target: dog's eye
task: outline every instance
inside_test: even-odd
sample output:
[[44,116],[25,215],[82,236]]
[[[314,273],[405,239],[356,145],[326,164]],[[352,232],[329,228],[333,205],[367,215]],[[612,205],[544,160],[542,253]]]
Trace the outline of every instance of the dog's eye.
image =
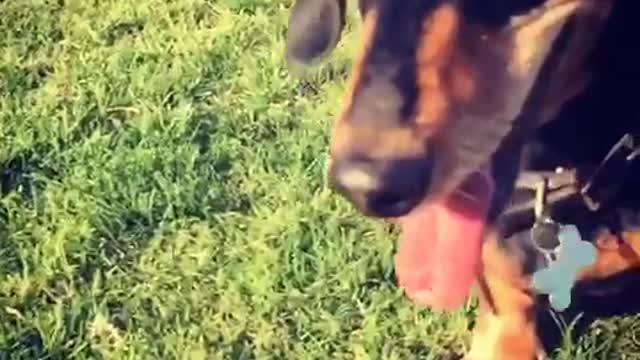
[[462,0],[462,10],[465,16],[468,20],[473,22],[491,26],[502,26],[506,25],[511,17],[523,14],[543,4],[546,0]]
[[378,0],[359,0],[358,3],[358,7],[361,17],[365,18],[366,13],[372,8],[380,1]]

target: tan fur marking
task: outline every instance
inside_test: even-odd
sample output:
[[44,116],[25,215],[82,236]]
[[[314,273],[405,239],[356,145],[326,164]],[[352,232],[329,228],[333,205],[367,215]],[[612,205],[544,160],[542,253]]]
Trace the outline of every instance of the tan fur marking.
[[[360,81],[362,81],[362,74],[367,54],[368,54],[373,42],[373,35],[375,31],[378,14],[375,9],[371,9],[365,17],[363,22],[361,40],[362,38],[362,47],[358,52],[353,64],[350,78],[347,85],[343,99],[342,112],[337,121],[343,121],[351,110],[355,91],[359,86]],[[338,136],[335,133],[334,136]]]
[[459,27],[459,15],[457,9],[449,3],[436,9],[430,17],[423,22],[423,34],[417,52],[418,74],[417,84],[421,91],[418,103],[418,113],[417,126],[434,130],[446,119],[450,106],[450,90],[446,84],[446,70],[450,63],[451,56],[455,50]]
[[459,52],[453,55],[451,62],[451,69],[454,69],[449,74],[451,90],[451,95],[457,103],[467,103],[476,97],[477,94],[475,73],[473,72],[468,60],[463,57]]
[[513,261],[498,246],[495,235],[491,235],[484,244],[482,253],[483,269],[482,275],[479,280],[481,308],[477,324],[474,328],[470,351],[465,359],[472,360],[533,360],[538,358],[542,351],[536,333],[536,327],[534,314],[535,306],[535,300],[531,293],[527,291],[527,283],[517,262]]
[[[598,256],[595,264],[583,270],[580,275],[580,280],[601,279],[617,274],[624,271],[640,268],[640,232],[623,232],[622,237],[622,243],[614,235],[608,234],[604,234],[602,238],[595,241],[598,246]],[[618,247],[612,245],[619,243]]]
[[430,64],[440,66],[444,65],[448,60],[454,48],[456,38],[458,34],[459,22],[459,16],[458,11],[452,4],[446,4],[441,6],[433,12],[429,18],[423,23],[424,31],[420,44],[418,58],[419,65]]

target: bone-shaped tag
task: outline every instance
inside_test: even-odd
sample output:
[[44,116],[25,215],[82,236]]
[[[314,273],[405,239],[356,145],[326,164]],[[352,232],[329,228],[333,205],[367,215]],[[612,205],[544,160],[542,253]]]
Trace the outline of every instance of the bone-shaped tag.
[[562,226],[558,235],[560,244],[558,250],[556,261],[549,264],[549,267],[538,270],[533,274],[532,285],[538,292],[548,294],[551,306],[558,311],[563,311],[570,305],[571,299],[571,291],[578,275],[579,271],[595,262],[597,258],[597,251],[594,245],[589,242],[582,240],[578,230],[575,226],[571,225]]

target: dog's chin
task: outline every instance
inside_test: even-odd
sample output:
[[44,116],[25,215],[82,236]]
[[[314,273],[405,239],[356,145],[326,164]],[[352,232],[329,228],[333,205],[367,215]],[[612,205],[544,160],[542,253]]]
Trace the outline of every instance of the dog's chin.
[[421,208],[430,204],[438,202],[445,201],[450,198],[463,199],[467,202],[479,205],[484,202],[487,196],[486,190],[493,187],[494,181],[487,167],[471,172],[467,178],[455,187],[451,187],[449,191],[441,193],[427,192],[422,196],[420,200],[414,201],[415,205],[405,214],[398,216],[389,218],[388,220],[395,223],[399,223],[402,218],[410,215]]

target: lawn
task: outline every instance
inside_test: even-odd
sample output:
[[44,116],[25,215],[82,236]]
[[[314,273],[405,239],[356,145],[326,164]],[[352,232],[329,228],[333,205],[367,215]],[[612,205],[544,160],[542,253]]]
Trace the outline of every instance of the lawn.
[[[298,77],[291,76],[283,61],[284,39],[291,0],[56,0],[0,0],[0,359],[448,359],[463,351],[475,316],[476,302],[453,314],[439,314],[413,306],[394,285],[393,263],[395,228],[365,219],[326,186],[325,170],[329,128],[339,106],[360,26],[352,10],[347,37],[329,61]],[[640,348],[629,335],[629,320],[598,324],[578,345],[566,344],[557,359],[618,359],[623,348]]]

